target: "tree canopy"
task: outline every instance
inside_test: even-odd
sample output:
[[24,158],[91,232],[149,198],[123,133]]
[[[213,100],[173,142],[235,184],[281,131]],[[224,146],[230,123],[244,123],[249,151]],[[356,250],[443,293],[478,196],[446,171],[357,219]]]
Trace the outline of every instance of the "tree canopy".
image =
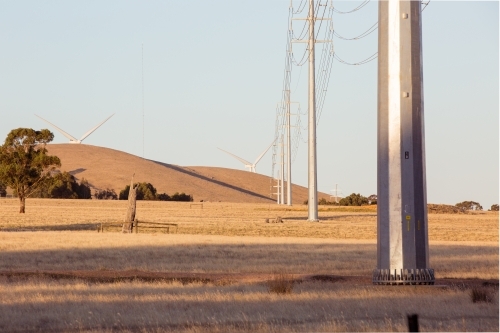
[[463,211],[476,210],[483,210],[483,208],[478,202],[470,201],[462,201],[464,202],[457,203],[455,206],[459,208]]
[[[165,193],[157,193],[157,189],[150,183],[143,182],[141,183],[135,183],[134,186],[138,185],[137,186],[136,196],[136,200],[147,200],[170,201],[193,201],[193,196],[183,193],[176,192],[171,196]],[[120,192],[119,197],[120,200],[127,200],[129,193],[130,189],[130,185],[126,185],[126,187]]]
[[118,198],[118,196],[114,190],[115,189],[111,189],[107,188],[103,190],[97,190],[94,194],[94,198],[100,200],[117,200]]
[[339,201],[339,205],[344,206],[358,206],[365,205],[369,204],[369,199],[359,194],[353,193],[348,196],[343,198]]
[[38,131],[28,128],[19,128],[11,131],[7,136],[4,143],[0,148],[0,181],[13,189],[17,192],[20,202],[20,213],[25,213],[25,199],[32,194],[46,177],[48,177],[53,170],[61,165],[59,157],[47,155],[46,144],[52,141],[54,137],[53,133],[46,129]]
[[43,181],[40,182],[40,186],[32,193],[31,197],[46,198],[71,199],[91,199],[91,190],[88,181],[83,178],[79,184],[74,176],[67,172],[57,172],[50,176],[46,177]]
[[1,181],[0,183],[0,197],[6,197],[7,193],[7,188]]

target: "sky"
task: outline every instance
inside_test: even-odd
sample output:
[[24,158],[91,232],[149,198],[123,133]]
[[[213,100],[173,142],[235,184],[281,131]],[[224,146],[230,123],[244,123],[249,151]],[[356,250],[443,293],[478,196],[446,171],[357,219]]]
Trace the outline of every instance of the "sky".
[[[274,139],[276,104],[281,100],[289,0],[136,1],[118,0],[96,1],[0,1],[0,137],[5,137],[11,129],[20,127],[49,128],[55,132],[54,144],[69,141],[34,115],[38,114],[78,138],[112,113],[116,115],[85,140],[85,144],[107,147],[158,161],[185,166],[210,166],[244,169],[241,163],[216,148],[220,147],[252,162]],[[466,200],[478,201],[486,209],[499,202],[499,8],[497,1],[432,1],[423,13],[423,60],[428,203],[454,204]],[[360,193],[366,196],[376,193],[377,60],[361,66],[348,66],[334,61],[327,94],[317,131],[318,163],[318,189],[330,194],[336,183],[343,194]],[[334,14],[333,22],[336,32],[347,37],[359,35],[377,21],[377,2],[373,0],[362,9],[351,14]],[[362,40],[348,41],[334,39],[335,51],[344,60],[352,62],[363,60],[377,51],[377,31]],[[302,111],[306,111],[307,67],[294,67],[292,74],[292,100],[300,102]],[[302,141],[292,168],[293,182],[307,186],[307,158],[306,131],[302,130]],[[257,172],[271,176],[271,151],[257,164]],[[360,1],[333,1],[338,10],[347,11],[357,6]]]

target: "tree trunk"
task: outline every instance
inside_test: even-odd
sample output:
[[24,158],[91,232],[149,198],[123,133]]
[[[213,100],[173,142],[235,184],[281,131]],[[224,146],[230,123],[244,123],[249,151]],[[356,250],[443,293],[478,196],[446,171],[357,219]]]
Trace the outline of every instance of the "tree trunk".
[[19,213],[25,213],[25,199],[26,199],[25,195],[25,191],[24,186],[20,187],[18,185],[18,189],[17,191],[18,197],[20,201],[20,209]]
[[19,195],[20,205],[20,209],[19,213],[23,213],[24,215],[25,211],[25,199],[24,195]]
[[133,223],[135,219],[136,209],[136,195],[137,185],[134,189],[133,178],[135,177],[132,177],[131,183],[129,191],[128,202],[127,212],[125,218],[122,228],[122,232],[125,233],[132,233]]

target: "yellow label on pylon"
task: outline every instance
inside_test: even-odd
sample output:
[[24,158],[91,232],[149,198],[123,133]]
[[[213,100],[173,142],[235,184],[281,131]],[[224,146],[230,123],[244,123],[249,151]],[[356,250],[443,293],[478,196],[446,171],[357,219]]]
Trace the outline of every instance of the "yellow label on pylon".
[[408,214],[406,217],[406,220],[410,220],[411,218],[410,214],[409,216]]

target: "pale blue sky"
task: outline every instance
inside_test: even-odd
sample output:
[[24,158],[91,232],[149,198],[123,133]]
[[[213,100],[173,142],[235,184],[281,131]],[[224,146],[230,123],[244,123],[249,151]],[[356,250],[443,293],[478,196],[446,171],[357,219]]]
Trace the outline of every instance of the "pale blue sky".
[[[141,44],[144,44],[146,158],[181,165],[205,165],[243,169],[240,163],[215,148],[220,147],[251,161],[272,141],[274,134],[275,106],[281,95],[287,18],[289,1],[212,0],[208,1],[0,1],[0,137],[17,127],[48,128],[33,114],[38,114],[61,127],[77,138],[113,112],[117,114],[84,142],[88,144],[109,147],[142,156]],[[423,14],[423,40],[428,202],[454,204],[465,199],[478,201],[486,208],[498,202],[499,122],[499,45],[498,2],[458,2],[433,0]],[[377,61],[362,66],[346,66],[334,61],[330,85],[318,130],[318,186],[321,191],[329,192],[337,182],[345,195],[358,191],[366,196],[376,192],[376,89]],[[346,36],[356,36],[377,21],[377,2],[373,1],[354,14],[334,16],[335,30]],[[362,40],[350,42],[335,40],[335,51],[348,62],[361,60],[377,51],[377,32]],[[306,146],[303,142],[293,168],[294,182],[305,186],[307,181]],[[305,108],[305,81],[308,70],[304,67],[292,99],[301,100]],[[256,168],[259,173],[270,175],[272,158],[269,152]],[[359,2],[334,2],[339,10],[347,10],[356,6]],[[66,138],[56,132],[55,143],[67,142]],[[296,81],[301,70],[296,67],[293,74]]]

